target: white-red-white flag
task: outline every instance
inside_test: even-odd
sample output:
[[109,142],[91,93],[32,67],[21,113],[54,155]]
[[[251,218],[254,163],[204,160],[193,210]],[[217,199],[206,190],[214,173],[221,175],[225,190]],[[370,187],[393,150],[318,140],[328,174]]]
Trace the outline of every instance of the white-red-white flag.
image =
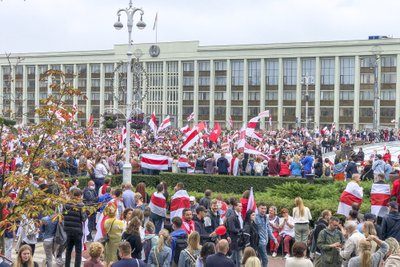
[[229,116],[228,122],[230,129],[233,129],[233,125],[234,127],[233,123],[232,116]]
[[232,140],[239,137],[239,131],[235,131],[231,138],[231,140]]
[[258,114],[258,117],[263,118],[271,116],[270,115],[269,110],[265,110],[267,111],[263,111]]
[[363,188],[360,186],[355,182],[349,182],[341,195],[340,200],[338,207],[337,214],[342,214],[340,215],[348,216],[353,204],[354,203],[358,203],[360,207],[361,206],[363,199]]
[[180,129],[181,132],[186,133],[190,131],[192,129],[187,125],[181,128]]
[[178,162],[177,166],[180,168],[186,168],[191,167],[188,160],[186,155],[181,155],[178,160]]
[[331,127],[331,133],[335,128],[335,123],[333,121]]
[[237,176],[240,174],[239,170],[240,160],[236,157],[233,156],[230,163],[229,171],[230,175]]
[[269,160],[269,156],[261,152],[252,146],[246,143],[244,147],[244,151],[243,152],[248,154],[252,154],[255,155],[260,156],[265,159],[268,160]]
[[155,170],[168,170],[168,156],[159,155],[151,154],[141,154],[141,167],[143,168]]
[[155,135],[157,134],[157,122],[154,112],[153,113],[151,116],[151,118],[148,124],[149,124],[150,127]]
[[246,212],[250,210],[254,211],[257,214],[258,213],[255,199],[253,189],[253,187],[251,187],[248,201],[247,210]]
[[373,183],[371,188],[371,192],[370,196],[371,200],[371,213],[375,214],[376,216],[383,217],[387,214],[389,213],[388,205],[390,201],[390,185],[388,184],[379,184]]
[[134,139],[135,143],[139,149],[140,147],[141,149],[142,145],[141,140],[139,135],[136,133],[135,134],[135,138]]
[[56,110],[55,113],[56,118],[60,121],[63,122],[67,121],[66,120],[63,115],[59,110]]
[[121,131],[121,133],[119,137],[119,149],[122,149],[124,146],[124,140],[126,139],[127,135],[127,131],[125,127],[123,127]]
[[271,128],[272,126],[272,117],[270,114],[269,119],[269,124]]
[[261,117],[256,116],[256,117],[250,119],[248,123],[247,122],[246,135],[250,137],[253,135],[253,134],[255,130],[257,125],[260,118]]
[[170,206],[170,216],[171,220],[175,217],[177,217],[181,218],[183,209],[188,208],[190,208],[190,203],[189,196],[186,190],[179,190],[172,196]]
[[158,132],[160,132],[171,126],[170,116],[168,115],[163,121],[159,127],[158,130]]
[[187,137],[185,141],[183,143],[180,148],[183,151],[188,151],[188,150],[192,145],[198,141],[200,137],[199,134],[205,127],[205,125],[203,121],[196,126],[188,133],[187,132]]
[[187,118],[188,123],[189,122],[194,119],[195,115],[193,111]]
[[166,217],[166,208],[167,202],[166,204],[166,199],[163,193],[159,192],[154,192],[150,200],[149,207],[151,212],[158,215],[162,217]]

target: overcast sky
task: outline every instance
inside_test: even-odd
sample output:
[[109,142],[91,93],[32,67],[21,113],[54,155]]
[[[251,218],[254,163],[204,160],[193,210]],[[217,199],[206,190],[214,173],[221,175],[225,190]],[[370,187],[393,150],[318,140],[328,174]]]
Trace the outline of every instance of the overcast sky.
[[[147,27],[141,31],[135,28],[133,34],[134,42],[145,43],[155,42],[155,32],[153,26],[156,12],[158,12],[158,42],[198,40],[201,45],[251,44],[344,40],[367,39],[369,35],[387,35],[400,38],[400,0],[394,0],[138,0],[133,2],[133,6],[143,8],[145,13],[144,17]],[[0,52],[75,51],[112,49],[114,44],[127,43],[128,36],[126,28],[118,32],[112,27],[117,18],[116,13],[118,9],[127,7],[130,0],[0,0]],[[122,14],[121,21],[126,25],[126,16]],[[136,13],[135,21],[140,18]]]

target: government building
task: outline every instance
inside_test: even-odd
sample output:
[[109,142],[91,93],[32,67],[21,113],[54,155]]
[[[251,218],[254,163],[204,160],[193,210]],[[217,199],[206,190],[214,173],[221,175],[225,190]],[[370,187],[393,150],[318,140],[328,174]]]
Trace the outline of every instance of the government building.
[[[173,127],[181,127],[187,124],[187,117],[194,111],[194,121],[207,121],[211,127],[218,121],[224,129],[228,125],[227,121],[232,118],[236,130],[261,111],[270,110],[272,125],[267,118],[261,120],[260,129],[278,129],[284,127],[305,127],[307,120],[309,128],[329,126],[335,123],[336,127],[360,128],[373,128],[375,110],[378,127],[396,127],[400,117],[400,70],[396,67],[400,59],[400,38],[379,38],[371,40],[334,41],[269,44],[201,46],[198,41],[171,42],[152,44],[134,44],[132,51],[142,68],[133,70],[146,78],[137,83],[132,86],[140,86],[145,97],[140,107],[148,118],[154,111],[159,121],[170,114]],[[105,113],[125,113],[126,101],[127,45],[115,45],[113,49],[93,51],[75,51],[11,54],[9,59],[4,55],[0,56],[0,109],[2,116],[16,119],[18,123],[23,125],[35,123],[42,119],[34,111],[51,92],[48,80],[44,79],[44,73],[49,69],[62,70],[65,74],[66,82],[82,91],[88,98],[71,97],[64,99],[67,105],[76,104],[81,113],[77,116],[78,124],[84,126],[92,113],[95,124],[99,125]],[[120,124],[125,124],[122,118]]]

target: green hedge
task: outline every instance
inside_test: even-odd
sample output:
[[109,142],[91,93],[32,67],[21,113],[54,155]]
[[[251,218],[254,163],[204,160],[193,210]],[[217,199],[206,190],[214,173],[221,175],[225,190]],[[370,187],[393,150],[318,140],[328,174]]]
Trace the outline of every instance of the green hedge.
[[[162,173],[159,175],[132,175],[132,184],[134,185],[140,182],[145,182],[147,186],[154,187],[161,181],[166,181],[169,186],[175,186],[176,183],[183,182],[188,191],[195,191],[204,192],[207,188],[215,192],[228,193],[242,193],[247,190],[252,186],[255,192],[263,192],[278,185],[297,182],[305,185],[308,181],[304,178],[282,177],[250,176],[239,176],[217,175],[193,174],[186,174]],[[111,176],[112,180],[112,186],[120,186],[122,183],[122,175]],[[315,178],[315,184],[327,184],[332,183],[332,179],[328,178]],[[83,188],[87,183],[89,179],[88,177],[79,177],[80,184]]]

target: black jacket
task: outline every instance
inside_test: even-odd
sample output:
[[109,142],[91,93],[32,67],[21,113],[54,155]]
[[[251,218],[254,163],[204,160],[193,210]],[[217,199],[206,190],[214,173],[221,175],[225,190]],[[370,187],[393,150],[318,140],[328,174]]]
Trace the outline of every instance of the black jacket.
[[245,243],[245,247],[251,246],[255,251],[257,251],[259,242],[259,231],[257,225],[254,223],[245,223],[243,231]]
[[122,240],[125,240],[130,243],[132,251],[131,256],[133,257],[131,258],[141,259],[142,251],[143,244],[142,244],[140,236],[138,233],[136,235],[135,233],[131,234],[124,232],[122,235]]
[[219,252],[218,253],[211,255],[206,258],[206,262],[205,267],[234,267],[234,264],[232,260],[223,254]]
[[[320,219],[317,223],[314,232],[313,237],[313,241],[316,245],[317,244],[318,236],[320,232],[328,226],[328,222],[322,219]],[[317,245],[316,248],[316,252],[321,253],[321,252]]]
[[201,220],[196,216],[194,216],[193,220],[195,223],[195,229],[199,234],[201,239],[200,243],[203,244],[210,241],[211,239],[205,228],[204,221],[204,219],[201,219]]
[[388,238],[389,237],[393,237],[400,241],[400,213],[396,211],[397,212],[391,212],[384,217],[382,223],[382,234],[384,239]]
[[242,230],[240,227],[240,223],[238,217],[239,216],[235,213],[227,219],[227,230],[228,234],[231,239],[230,248],[232,250],[239,250],[238,242],[239,238],[243,231]]
[[350,161],[347,165],[346,170],[345,168],[346,174],[346,178],[351,179],[352,175],[356,173],[358,173],[356,163],[354,161]]
[[98,202],[98,197],[96,192],[95,189],[90,189],[89,187],[85,187],[83,191],[83,202],[88,205],[94,204]]
[[82,211],[83,205],[83,203],[79,203],[77,204],[66,204],[65,208],[64,223],[64,229],[67,235],[83,235],[83,223],[87,218],[87,213]]

